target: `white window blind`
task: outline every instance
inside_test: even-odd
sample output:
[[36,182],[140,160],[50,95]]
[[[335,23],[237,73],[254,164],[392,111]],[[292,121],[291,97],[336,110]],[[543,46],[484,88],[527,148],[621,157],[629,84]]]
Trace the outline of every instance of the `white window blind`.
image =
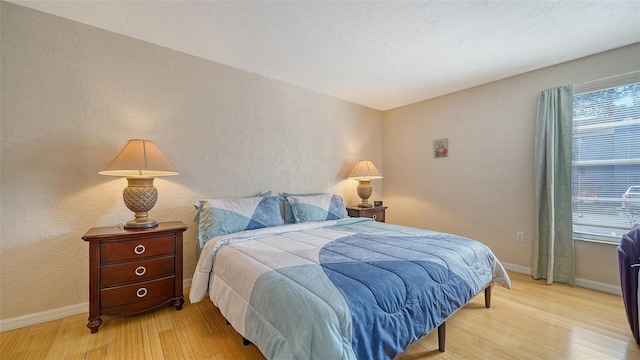
[[[619,243],[621,235],[625,233],[636,223],[640,223],[640,71],[628,74],[574,86],[572,193],[573,230],[575,239],[605,241]],[[624,196],[630,187],[632,194]],[[636,198],[635,192],[637,188],[638,193]]]

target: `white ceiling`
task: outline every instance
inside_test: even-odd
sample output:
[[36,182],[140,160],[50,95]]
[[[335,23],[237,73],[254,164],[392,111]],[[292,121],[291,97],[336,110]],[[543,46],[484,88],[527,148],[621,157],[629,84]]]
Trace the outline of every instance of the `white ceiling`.
[[386,110],[626,45],[640,42],[640,1],[360,1],[231,2],[195,1],[33,1],[10,0],[12,2],[272,78],[380,110]]

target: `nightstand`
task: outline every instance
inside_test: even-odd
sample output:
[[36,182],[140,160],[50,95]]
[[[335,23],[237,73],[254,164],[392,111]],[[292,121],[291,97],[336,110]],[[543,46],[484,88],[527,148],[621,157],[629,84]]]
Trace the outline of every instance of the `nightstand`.
[[133,315],[156,309],[164,305],[171,304],[179,311],[184,303],[183,288],[183,233],[187,228],[181,221],[160,223],[157,227],[146,229],[124,229],[116,226],[91,228],[82,238],[89,243],[89,315],[87,327],[95,334],[102,323],[102,315],[115,316]]
[[368,217],[373,219],[379,222],[385,222],[385,212],[387,208],[385,205],[381,207],[364,208],[358,207],[346,207],[349,217]]

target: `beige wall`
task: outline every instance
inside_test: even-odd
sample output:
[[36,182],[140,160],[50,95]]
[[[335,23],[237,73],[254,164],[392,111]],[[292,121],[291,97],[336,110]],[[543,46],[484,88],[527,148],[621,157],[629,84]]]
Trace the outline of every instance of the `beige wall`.
[[[5,2],[0,2],[1,148],[0,173],[0,320],[85,303],[88,299],[88,246],[80,239],[89,227],[120,224],[133,216],[122,204],[121,193],[127,181],[96,174],[129,138],[153,139],[182,172],[179,176],[155,179],[161,196],[151,215],[160,220],[181,220],[189,226],[185,244],[185,277],[190,279],[196,260],[192,202],[200,198],[245,196],[262,191],[329,191],[343,195],[348,204],[356,204],[355,181],[343,180],[359,158],[372,159],[386,178],[374,181],[374,199],[383,199],[388,207],[387,220],[391,222],[461,234],[487,243],[502,261],[529,268],[534,215],[532,154],[535,107],[540,89],[591,80],[639,69],[640,44],[500,81],[387,112],[379,112],[273,80]],[[614,246],[579,242],[576,247],[578,277],[601,282],[618,283]],[[451,154],[447,159],[433,159],[431,150],[433,139],[449,137]],[[515,231],[525,231],[525,243],[515,243]]]
[[[131,219],[133,214],[125,208],[121,196],[127,180],[98,175],[97,171],[109,162],[119,148],[130,138],[147,138],[155,141],[181,172],[179,176],[155,179],[160,196],[151,216],[160,220],[181,220],[189,226],[184,249],[185,278],[191,278],[195,264],[195,228],[193,203],[201,198],[246,196],[267,190],[279,192],[330,191],[344,196],[347,204],[356,204],[356,182],[344,179],[359,158],[371,159],[383,172],[381,142],[381,113],[294,86],[9,3],[0,2],[1,22],[1,167],[0,320],[88,302],[88,246],[80,239],[89,227],[115,225]],[[374,199],[382,198],[382,181],[376,181]]]
[[[533,141],[538,93],[542,90],[552,87],[589,81],[640,69],[640,44],[630,46],[502,80],[385,112],[383,116],[383,162],[385,166],[385,204],[389,206],[387,218],[390,222],[454,233],[477,239],[490,246],[501,261],[530,269],[535,213],[533,161]],[[615,245],[576,241],[577,277],[586,280],[619,285]],[[448,138],[450,147],[449,158],[433,158],[433,139]],[[525,241],[521,243],[515,241],[517,231],[525,232]]]

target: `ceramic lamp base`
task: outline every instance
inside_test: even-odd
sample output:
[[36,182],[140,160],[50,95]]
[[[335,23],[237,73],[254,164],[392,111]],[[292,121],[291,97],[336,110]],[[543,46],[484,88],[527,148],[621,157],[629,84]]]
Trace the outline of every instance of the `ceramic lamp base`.
[[367,179],[360,179],[357,188],[357,192],[362,201],[361,203],[356,206],[363,208],[369,208],[373,207],[368,201],[369,197],[372,195],[373,189],[371,185],[371,181]]
[[135,229],[152,228],[158,226],[158,222],[154,219],[148,218],[148,213],[135,213],[135,219],[127,222],[124,226],[124,228],[129,229]]
[[357,207],[366,208],[372,208],[373,206],[372,204],[368,203],[361,203],[357,205]]
[[135,219],[126,223],[124,227],[128,229],[150,228],[155,227],[158,225],[157,221],[148,217],[148,212],[152,209],[156,202],[158,193],[156,188],[153,185],[154,178],[150,177],[128,177],[128,187],[123,190],[123,199],[127,208],[135,213]]

